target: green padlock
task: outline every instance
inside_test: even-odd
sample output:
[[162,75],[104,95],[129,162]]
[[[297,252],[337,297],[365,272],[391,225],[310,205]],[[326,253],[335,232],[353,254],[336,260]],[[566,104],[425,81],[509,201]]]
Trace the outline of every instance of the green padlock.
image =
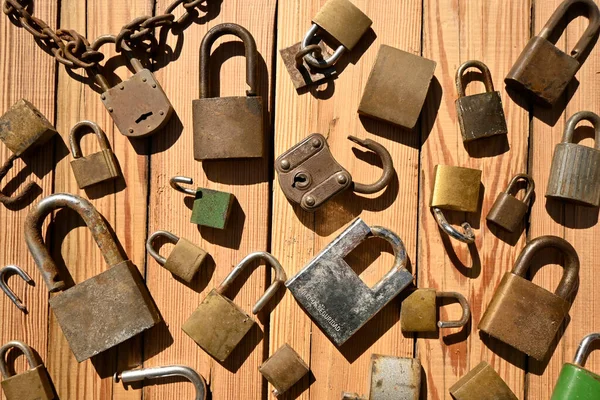
[[584,338],[579,346],[576,354],[573,363],[566,363],[563,367],[552,396],[550,400],[600,400],[600,376],[583,368],[591,350],[591,344],[595,341],[600,341],[600,333],[592,333]]

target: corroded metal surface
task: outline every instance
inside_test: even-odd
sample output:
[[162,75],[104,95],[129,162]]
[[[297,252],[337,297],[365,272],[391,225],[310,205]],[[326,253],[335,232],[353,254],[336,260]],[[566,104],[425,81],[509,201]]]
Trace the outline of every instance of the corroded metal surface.
[[309,371],[309,367],[292,347],[285,343],[270,357],[259,367],[259,370],[268,382],[272,384],[274,388],[273,393],[277,397],[288,390],[304,377]]
[[[207,255],[206,251],[184,238],[180,238],[167,231],[158,231],[150,235],[146,243],[146,248],[148,252],[157,262],[174,275],[180,278],[186,282],[191,283],[199,270]],[[159,254],[153,247],[154,240],[159,237],[163,237],[175,245],[166,259]]]
[[21,99],[8,109],[0,118],[0,139],[15,156],[19,157],[25,153],[32,147],[43,145],[57,132],[53,126],[39,110],[27,100]]
[[518,400],[518,399],[494,369],[486,362],[483,361],[474,368],[453,385],[449,390],[450,393],[455,400]]
[[[529,209],[531,198],[535,188],[535,184],[532,177],[526,174],[517,174],[512,179],[505,192],[499,194],[495,202],[486,217],[487,221],[491,222],[500,227],[512,233],[517,231],[519,227],[523,225],[523,220]],[[515,187],[518,181],[525,181],[527,184],[527,190],[523,200],[518,200],[511,192],[515,190]]]
[[325,58],[329,56],[324,45],[320,42],[318,45],[314,44],[310,45],[303,49],[300,42],[279,51],[285,66],[296,89],[300,89],[307,86],[321,83],[327,79],[333,78],[337,75],[337,71],[334,66],[323,68],[316,68],[309,65],[304,59],[304,55],[310,53],[317,53],[320,58]]
[[421,364],[419,359],[387,356],[373,354],[371,357],[371,379],[369,400],[419,400],[420,389],[421,385]]
[[348,50],[352,50],[372,24],[372,20],[349,0],[328,0],[321,8],[312,21],[331,36]]
[[[55,398],[47,371],[44,365],[37,362],[32,349],[24,343],[19,341],[10,341],[0,348],[0,369],[3,379],[1,383],[2,391],[7,400],[51,400]],[[14,348],[19,349],[27,359],[29,365],[29,369],[22,373],[15,375],[10,374],[6,362],[7,351]]]

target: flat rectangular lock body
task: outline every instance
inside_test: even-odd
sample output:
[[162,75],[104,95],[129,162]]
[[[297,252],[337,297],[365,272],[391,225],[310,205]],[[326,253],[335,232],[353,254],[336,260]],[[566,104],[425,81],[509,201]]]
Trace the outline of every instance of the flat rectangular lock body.
[[42,365],[39,365],[34,368],[6,379],[2,380],[1,384],[2,390],[7,400],[50,400],[55,399],[46,368]]
[[194,200],[191,218],[191,222],[198,225],[210,227],[217,229],[225,229],[230,216],[233,203],[235,198],[233,194],[204,188],[198,188]]
[[[517,174],[512,179],[506,191],[499,194],[495,202],[486,217],[487,221],[491,222],[512,233],[517,231],[523,225],[523,220],[529,209],[530,202],[535,186],[533,179],[528,174]],[[522,201],[509,192],[515,190],[515,185],[520,180],[525,180],[528,184],[528,189]]]
[[584,337],[577,350],[573,362],[564,364],[558,379],[552,395],[551,400],[600,400],[600,375],[585,369],[584,367],[590,352],[592,351],[592,343],[600,341],[600,333],[592,333]]
[[477,212],[479,203],[479,192],[481,184],[481,171],[475,169],[443,165],[436,165],[434,169],[434,178],[432,195],[431,196],[430,207],[436,207],[442,209],[464,212]]
[[474,368],[453,385],[449,390],[450,393],[455,400],[519,400],[507,385],[493,368],[487,362],[483,361]]
[[330,35],[343,46],[348,50],[352,50],[372,24],[372,20],[349,0],[328,0],[321,8],[312,21],[315,24]]
[[401,304],[401,329],[406,332],[433,332],[437,331],[437,323],[438,319],[437,306],[437,298],[435,289],[419,289],[407,297]]
[[373,354],[371,357],[371,376],[369,400],[419,400],[420,396],[421,380],[421,364],[419,359],[388,356]]
[[309,367],[302,359],[293,348],[286,343],[282,346],[258,368],[268,382],[272,384],[274,388],[273,393],[275,396],[279,396],[288,390],[303,378],[309,371]]
[[48,141],[57,132],[53,126],[40,111],[27,100],[21,99],[8,109],[0,118],[0,139],[9,150],[18,158],[29,150],[28,149],[42,145]]

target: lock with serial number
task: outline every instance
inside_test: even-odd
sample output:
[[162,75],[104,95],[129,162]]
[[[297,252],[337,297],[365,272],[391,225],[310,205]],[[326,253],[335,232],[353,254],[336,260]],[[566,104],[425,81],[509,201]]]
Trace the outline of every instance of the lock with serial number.
[[[191,283],[196,275],[207,255],[206,251],[184,238],[180,238],[168,231],[159,230],[150,235],[146,243],[146,248],[149,254],[162,266],[173,274],[188,283]],[[175,245],[168,257],[166,258],[160,255],[154,246],[154,241],[158,238],[164,238]]]
[[450,393],[455,400],[519,400],[507,385],[493,368],[487,362],[483,361],[474,368],[453,385],[449,390]]
[[[51,400],[55,398],[49,376],[45,366],[37,361],[35,356],[31,347],[20,341],[12,341],[7,343],[0,348],[0,370],[3,379],[1,383],[2,390],[7,400]],[[25,372],[14,375],[10,373],[6,363],[6,355],[9,350],[15,348],[20,350],[26,358],[29,365],[30,369]]]
[[573,363],[568,363],[564,364],[553,392],[551,400],[569,400],[573,399],[582,400],[597,400],[600,395],[600,375],[592,372],[584,368],[587,359],[591,350],[592,343],[600,341],[600,333],[593,333],[584,337],[577,350]]
[[[456,328],[465,326],[469,321],[471,313],[469,305],[466,299],[462,294],[455,292],[438,292],[434,289],[417,289],[402,302],[401,309],[401,329],[406,332],[435,332],[438,327],[442,329],[447,328]],[[438,298],[455,298],[460,303],[462,310],[462,316],[460,320],[456,321],[438,321],[437,314],[437,307],[436,303]]]
[[[486,220],[512,233],[516,232],[521,225],[526,214],[529,209],[532,196],[535,188],[535,184],[532,177],[526,174],[517,174],[511,180],[505,192],[500,193],[488,214]],[[518,200],[511,192],[515,190],[515,186],[519,181],[523,181],[527,183],[527,189],[523,200]]]
[[309,371],[309,367],[292,347],[285,343],[270,357],[259,367],[259,371],[274,388],[272,392],[274,396],[278,397],[288,390],[304,377]]

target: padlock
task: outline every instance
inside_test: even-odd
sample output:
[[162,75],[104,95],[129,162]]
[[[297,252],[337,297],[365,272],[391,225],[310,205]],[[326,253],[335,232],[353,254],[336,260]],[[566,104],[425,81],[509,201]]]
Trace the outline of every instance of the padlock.
[[475,239],[474,233],[470,225],[466,221],[461,224],[464,232],[459,231],[448,223],[441,210],[447,210],[472,213],[477,212],[479,205],[479,194],[481,183],[481,171],[476,169],[441,165],[436,165],[434,169],[434,176],[433,189],[431,197],[430,206],[437,221],[442,230],[452,237],[464,243],[473,243]]
[[[553,106],[561,96],[580,68],[584,60],[583,55],[589,52],[595,43],[595,38],[600,28],[600,11],[593,0],[565,0],[555,11],[542,29],[538,36],[532,37],[504,80],[506,84],[530,96],[535,100],[547,106]],[[555,34],[557,29],[567,21],[568,12],[578,7],[585,8],[585,14],[589,20],[589,25],[571,52],[567,54],[554,45],[559,36]]]
[[493,368],[487,362],[483,361],[474,368],[448,389],[454,400],[519,400],[507,385]]
[[191,338],[206,352],[218,361],[224,362],[245,336],[256,323],[253,318],[224,295],[233,282],[245,269],[248,265],[257,260],[264,260],[275,272],[274,281],[255,305],[252,311],[255,315],[260,312],[286,280],[286,275],[278,260],[269,253],[265,252],[255,252],[248,255],[234,268],[217,289],[213,289],[182,326],[182,330]]
[[[122,175],[115,156],[111,149],[104,131],[94,122],[85,120],[77,123],[71,130],[69,138],[70,142],[71,152],[74,159],[70,163],[79,188],[82,189],[98,183],[114,179]],[[86,129],[91,129],[96,136],[101,147],[101,151],[87,156],[83,156],[80,146],[80,142],[82,131]]]
[[[465,326],[469,321],[471,313],[469,305],[466,299],[462,294],[455,292],[438,292],[434,289],[417,289],[402,302],[400,318],[401,318],[401,329],[406,332],[436,332],[438,327],[442,329],[447,328],[457,328]],[[436,302],[437,298],[456,298],[462,307],[462,316],[460,320],[456,321],[438,321],[437,314],[437,307]]]
[[285,343],[270,357],[259,367],[259,371],[274,388],[272,394],[277,397],[287,391],[305,376],[309,371],[309,367],[292,347]]
[[[590,111],[580,111],[571,116],[565,126],[562,142],[556,145],[551,167],[547,190],[546,197],[571,202],[588,206],[598,207],[600,203],[600,116]],[[593,125],[595,132],[595,144],[593,148],[579,144],[573,143],[573,137],[576,126],[582,120],[590,121]]]
[[[457,71],[456,76],[456,85],[458,93],[458,97],[455,104],[459,123],[464,144],[474,140],[499,135],[507,135],[508,130],[502,104],[500,92],[495,91],[490,71],[486,65],[480,61],[470,60],[462,64]],[[485,86],[487,92],[467,96],[465,93],[465,86],[463,83],[463,78],[465,71],[470,68],[476,68],[481,72]]]
[[[528,243],[519,256],[512,271],[505,274],[479,324],[478,328],[489,335],[540,361],[544,360],[571,306],[568,300],[578,285],[579,259],[575,249],[564,239],[554,236],[541,236]],[[527,272],[536,254],[541,250],[550,247],[558,249],[565,257],[564,273],[556,292],[552,293],[534,284],[525,278]]]
[[[38,362],[30,346],[20,341],[12,341],[7,343],[0,348],[0,370],[3,379],[1,383],[2,390],[7,400],[51,400],[55,398],[54,394],[48,373],[44,365]],[[20,350],[26,358],[29,365],[30,369],[25,372],[14,375],[10,373],[6,363],[6,353],[13,348]]]
[[426,99],[436,66],[436,62],[387,45],[381,45],[377,57],[366,84],[357,112],[362,115],[391,123],[409,129],[413,129],[417,122]]
[[[516,232],[521,225],[525,216],[529,210],[531,198],[535,188],[535,184],[533,178],[526,174],[517,174],[511,180],[505,192],[500,193],[488,214],[486,220],[512,233]],[[523,200],[519,200],[510,192],[514,191],[516,185],[519,181],[523,181],[527,183],[527,189]]]
[[[297,274],[285,284],[296,299],[313,320],[337,346],[341,346],[387,304],[413,281],[412,274],[406,269],[407,257],[403,242],[396,234],[385,228],[378,226],[369,227],[362,219],[357,218],[335,239],[317,255]],[[370,289],[343,259],[363,241],[371,237],[379,237],[390,243],[394,252],[395,260],[391,270],[375,285]]]
[[169,366],[163,366],[147,368],[128,370],[119,373],[115,373],[114,378],[115,383],[122,381],[124,385],[129,383],[140,382],[150,379],[157,379],[173,377],[183,377],[189,380],[194,386],[196,391],[195,400],[206,400],[207,396],[207,389],[204,377],[191,368],[191,367],[179,365],[171,365]]
[[600,341],[600,333],[593,333],[584,337],[577,350],[573,363],[568,363],[564,364],[553,392],[551,400],[600,400],[600,375],[599,375],[583,368],[591,350],[591,346],[593,342]]
[[[173,274],[188,283],[191,283],[199,270],[207,255],[206,251],[184,238],[180,238],[168,231],[159,230],[150,235],[146,243],[146,248],[149,254],[162,266]],[[175,245],[168,257],[166,259],[160,255],[154,247],[154,242],[158,237],[164,238]]]
[[[202,40],[200,52],[200,99],[193,100],[192,109],[194,145],[194,156],[196,160],[241,158],[260,158],[264,156],[265,152],[263,99],[258,95],[257,66],[259,56],[254,38],[248,30],[239,25],[231,23],[225,23],[213,27]],[[242,40],[245,48],[246,62],[246,81],[249,87],[245,96],[225,97],[211,97],[209,80],[211,47],[217,39],[228,34],[236,36]]]
[[369,139],[361,139],[348,135],[348,139],[357,144],[372,151],[382,160],[383,170],[381,177],[375,182],[371,184],[362,184],[353,182],[351,175],[334,158],[330,150],[326,138],[316,133],[309,136],[278,157],[275,164],[280,186],[288,200],[298,204],[306,211],[312,212],[336,195],[350,187],[356,193],[371,194],[381,191],[389,185],[395,173],[392,157],[385,147],[378,143]]
[[[59,193],[44,198],[30,211],[25,223],[25,238],[30,252],[50,292],[58,292],[50,298],[49,303],[76,359],[81,362],[129,339],[159,323],[162,319],[139,271],[132,262],[124,258],[103,218],[88,200],[72,194]],[[67,289],[58,268],[45,245],[41,230],[45,218],[55,210],[67,207],[77,212],[91,231],[92,235],[110,268],[102,273]]]

